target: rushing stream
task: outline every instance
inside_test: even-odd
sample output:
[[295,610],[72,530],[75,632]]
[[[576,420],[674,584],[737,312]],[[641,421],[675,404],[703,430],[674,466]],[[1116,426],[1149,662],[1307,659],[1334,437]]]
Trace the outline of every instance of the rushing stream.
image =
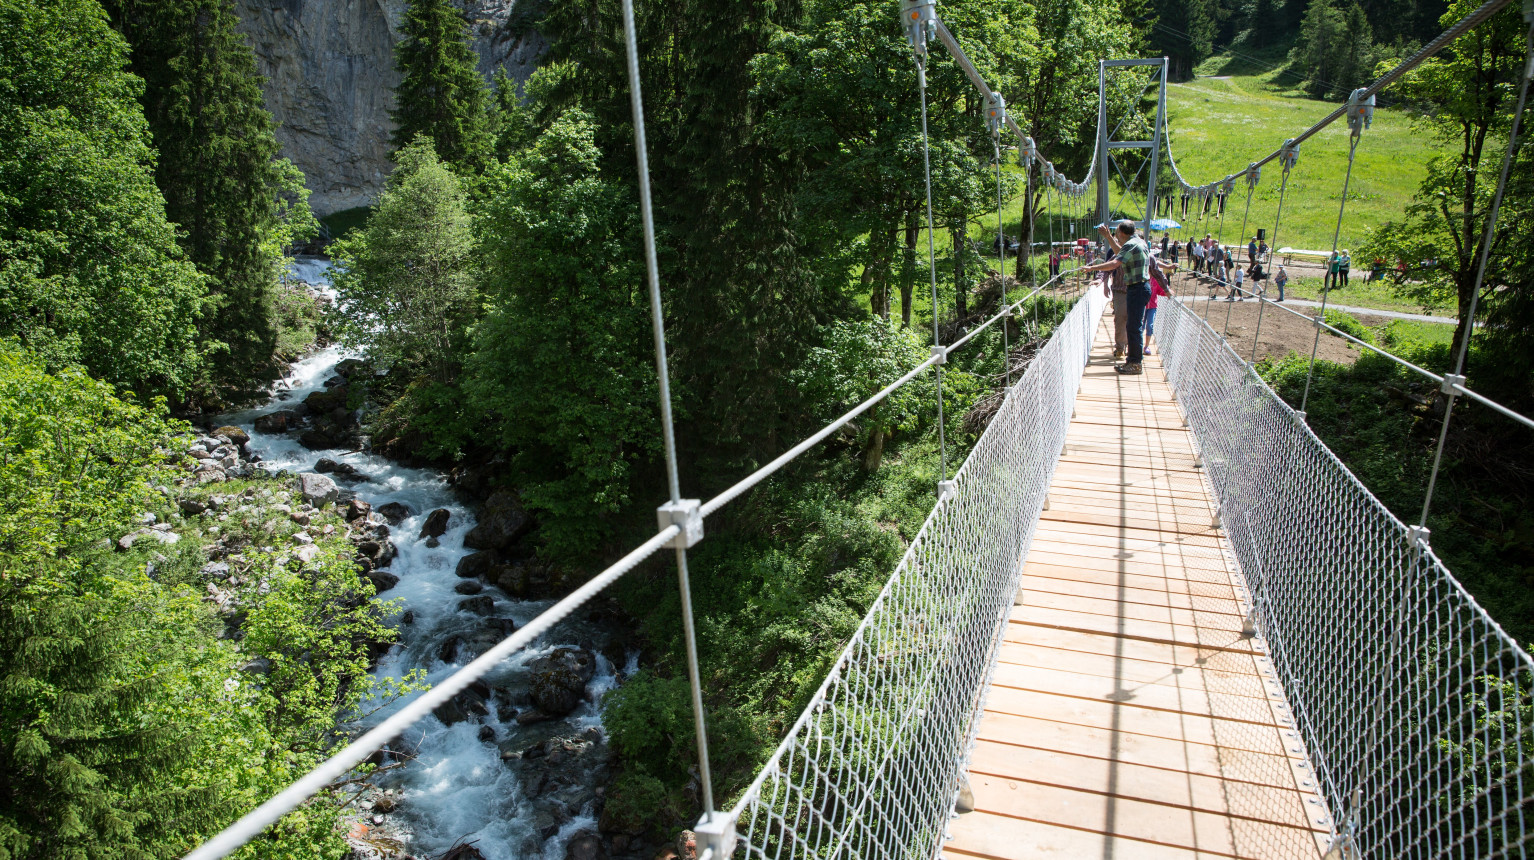
[[[394,760],[414,758],[378,778],[392,797],[362,808],[365,837],[359,846],[375,845],[377,857],[405,852],[422,858],[439,856],[459,842],[470,842],[489,860],[540,856],[563,860],[568,841],[582,831],[595,833],[607,756],[599,709],[602,695],[617,683],[619,670],[601,650],[612,651],[601,625],[579,614],[530,649],[504,664],[488,678],[488,695],[446,718],[428,717],[390,745]],[[249,451],[259,455],[264,468],[297,473],[314,471],[322,457],[351,466],[361,478],[336,482],[376,510],[390,503],[403,503],[409,515],[388,529],[399,554],[386,568],[399,582],[379,599],[399,601],[402,611],[395,619],[400,641],[378,663],[377,674],[397,678],[423,668],[430,683],[440,680],[547,607],[551,601],[521,601],[495,587],[457,574],[474,516],[440,473],[405,467],[373,454],[342,449],[311,450],[298,443],[298,432],[272,433],[254,429],[255,418],[299,402],[312,392],[323,390],[346,354],[332,346],[294,365],[267,405],[223,418],[250,431]],[[529,721],[528,687],[538,662],[561,648],[580,648],[581,659],[595,662],[582,702],[567,717]],[[325,261],[300,260],[292,273],[323,292],[328,286]],[[448,510],[447,530],[435,541],[419,536],[430,512]],[[475,612],[465,608],[466,595],[489,595],[493,608],[481,597]],[[386,707],[367,718],[374,723],[388,714]],[[389,850],[398,841],[404,852]]]

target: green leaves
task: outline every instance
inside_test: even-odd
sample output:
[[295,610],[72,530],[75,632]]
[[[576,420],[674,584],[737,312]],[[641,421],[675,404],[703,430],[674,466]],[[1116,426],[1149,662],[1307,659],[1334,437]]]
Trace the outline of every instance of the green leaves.
[[0,29],[8,35],[0,44],[0,334],[25,344],[55,368],[79,363],[99,377],[144,393],[177,393],[189,387],[200,364],[196,327],[205,292],[204,281],[183,258],[152,177],[155,155],[148,145],[145,121],[136,100],[143,83],[125,72],[126,48],[92,0],[0,0]]
[[430,140],[423,135],[396,155],[398,165],[363,230],[333,244],[331,252],[337,266],[332,279],[341,299],[330,321],[344,343],[367,351],[379,364],[401,364],[407,373],[427,372],[440,382],[452,379],[460,360],[475,301],[472,233],[461,181],[439,161]]

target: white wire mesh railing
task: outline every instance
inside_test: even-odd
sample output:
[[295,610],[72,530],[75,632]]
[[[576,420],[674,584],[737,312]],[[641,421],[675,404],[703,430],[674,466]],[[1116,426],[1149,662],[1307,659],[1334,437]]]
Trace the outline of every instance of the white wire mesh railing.
[[1481,608],[1427,546],[1426,533],[1409,527],[1387,510],[1207,322],[1180,302],[1166,302],[1157,323],[1163,365],[1203,458],[1229,542],[1244,574],[1259,634],[1265,641],[1317,778],[1317,788],[1334,814],[1335,841],[1346,857],[1525,857],[1534,839],[1525,826],[1534,787],[1534,662]]
[[931,857],[939,846],[957,794],[1022,567],[1067,431],[1076,394],[1106,299],[1092,289],[1072,309],[1005,400],[797,723],[732,811],[740,846],[746,857],[779,858]]

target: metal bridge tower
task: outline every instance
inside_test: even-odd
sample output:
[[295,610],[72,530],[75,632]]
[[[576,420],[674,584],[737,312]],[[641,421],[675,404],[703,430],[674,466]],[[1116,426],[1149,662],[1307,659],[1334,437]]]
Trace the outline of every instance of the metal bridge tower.
[[[1096,177],[1099,221],[1106,224],[1111,214],[1109,187],[1111,158],[1110,151],[1120,149],[1149,149],[1150,153],[1146,214],[1142,227],[1147,233],[1155,212],[1160,149],[1166,118],[1166,99],[1167,59],[1163,57],[1155,59],[1128,59],[1099,61],[1099,105]],[[1115,141],[1108,126],[1106,78],[1108,69],[1117,67],[1158,67],[1159,73],[1157,110],[1152,139],[1137,141]]]

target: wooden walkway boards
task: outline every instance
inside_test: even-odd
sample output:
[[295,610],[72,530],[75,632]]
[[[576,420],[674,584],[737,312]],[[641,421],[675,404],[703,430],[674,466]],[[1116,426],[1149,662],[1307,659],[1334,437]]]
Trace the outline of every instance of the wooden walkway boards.
[[1241,633],[1242,614],[1222,531],[1212,527],[1211,498],[1157,357],[1147,357],[1142,377],[1117,375],[1111,357],[1112,316],[1104,315],[1040,526],[1032,545],[980,728],[969,777],[976,808],[952,821],[944,856],[1024,860],[1028,858],[1317,858],[1326,845],[1325,811],[1306,786],[1311,778],[1298,743],[1283,727],[1283,695],[1265,676],[1266,660]]

